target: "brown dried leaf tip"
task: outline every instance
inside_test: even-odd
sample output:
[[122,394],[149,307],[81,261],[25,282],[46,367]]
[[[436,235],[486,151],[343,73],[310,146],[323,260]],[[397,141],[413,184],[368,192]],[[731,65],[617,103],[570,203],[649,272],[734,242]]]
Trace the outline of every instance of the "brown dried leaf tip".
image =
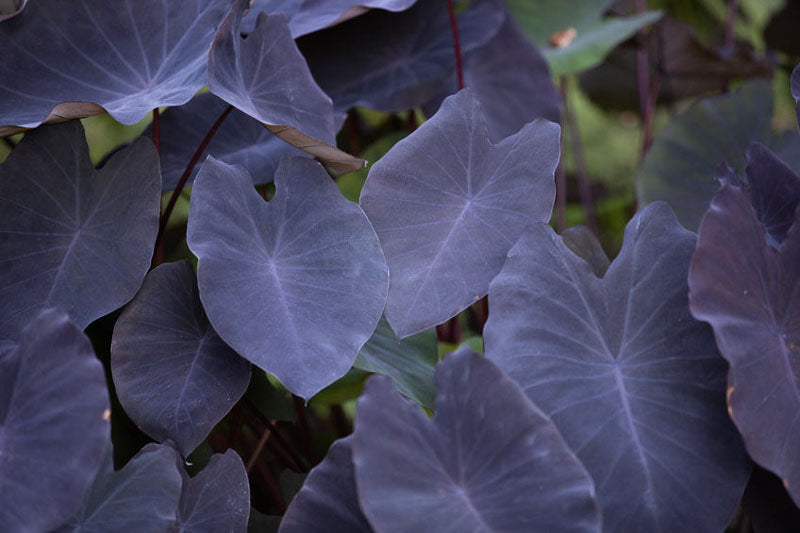
[[565,48],[577,37],[577,30],[572,27],[568,27],[568,28],[558,31],[552,34],[549,39],[549,44],[555,48]]

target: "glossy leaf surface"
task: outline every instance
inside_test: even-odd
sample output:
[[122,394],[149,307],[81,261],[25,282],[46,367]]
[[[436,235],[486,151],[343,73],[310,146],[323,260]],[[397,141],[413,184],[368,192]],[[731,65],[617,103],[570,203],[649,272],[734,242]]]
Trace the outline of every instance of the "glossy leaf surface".
[[391,274],[389,297],[385,314],[394,331],[402,338],[447,320],[486,294],[490,280],[499,272],[508,251],[528,224],[549,220],[554,198],[553,174],[559,157],[559,126],[543,120],[536,120],[496,145],[490,142],[481,107],[469,88],[445,100],[438,112],[411,135],[398,143],[380,160],[372,166],[361,196],[361,204],[379,235]]
[[0,356],[0,495],[0,531],[47,531],[62,524],[78,509],[100,466],[109,436],[109,399],[102,365],[95,357],[90,341],[61,311],[50,309],[42,312],[25,328],[17,346]]
[[751,470],[736,432],[724,410],[726,364],[716,349],[709,327],[693,319],[688,309],[686,275],[696,236],[681,227],[667,205],[658,202],[639,212],[627,226],[623,247],[603,278],[597,278],[587,263],[572,253],[547,224],[534,225],[512,249],[501,273],[493,281],[489,292],[490,316],[485,328],[486,356],[496,361],[551,418],[594,478],[605,529],[612,531],[722,531],[731,520]]
[[436,414],[431,421],[417,408],[403,400],[393,389],[387,377],[373,377],[368,380],[358,404],[353,452],[357,488],[363,511],[378,532],[436,531],[444,533],[470,531],[600,531],[600,517],[594,498],[594,488],[587,472],[569,449],[551,421],[528,400],[518,386],[490,361],[466,348],[445,357],[436,370]]
[[[184,104],[205,84],[207,53],[217,26],[224,16],[230,0],[188,0],[177,3],[167,0],[123,0],[112,2],[37,0],[15,17],[0,24],[0,49],[7,51],[0,63],[0,125],[34,127],[46,120],[84,116],[106,110],[117,120],[126,124],[136,123],[155,107]],[[103,108],[87,108],[86,102]]]
[[99,172],[91,163],[82,127],[76,122],[48,126],[27,134],[0,168],[0,339],[14,339],[24,325],[43,308],[56,306],[64,309],[81,329],[94,320],[116,309],[131,299],[138,289],[149,267],[158,223],[161,185],[156,152],[149,140],[142,140],[114,155]]
[[175,442],[184,457],[188,456],[247,390],[250,377],[250,365],[222,341],[210,325],[201,305],[193,268],[186,262],[161,264],[148,274],[141,289],[116,322],[111,347],[111,367],[117,395],[126,412],[148,435],[161,442],[169,439]]
[[188,245],[199,259],[198,278],[201,300],[212,324],[221,337],[241,355],[278,378],[293,393],[308,398],[346,373],[377,325],[386,300],[388,274],[379,241],[365,214],[358,206],[344,199],[333,181],[317,162],[301,158],[284,159],[275,174],[276,197],[266,204],[257,193],[247,172],[209,158],[199,173],[193,191],[188,228]]
[[310,472],[301,489],[292,501],[285,514],[278,533],[369,533],[373,531],[361,510],[356,489],[354,470],[352,459],[352,435],[332,443],[324,460]]

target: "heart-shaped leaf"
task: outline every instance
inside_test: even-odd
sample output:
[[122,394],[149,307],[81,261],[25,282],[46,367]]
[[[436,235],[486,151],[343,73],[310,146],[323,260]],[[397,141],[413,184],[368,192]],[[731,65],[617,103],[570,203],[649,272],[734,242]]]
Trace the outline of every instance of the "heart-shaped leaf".
[[189,246],[198,258],[198,278],[201,300],[212,324],[221,337],[241,355],[278,378],[290,390],[306,399],[345,374],[376,327],[387,298],[388,272],[379,242],[365,214],[357,205],[344,199],[333,181],[318,163],[304,158],[283,159],[275,175],[276,197],[266,204],[252,186],[252,178],[241,168],[229,166],[210,157],[197,175],[191,201],[187,238]]
[[115,154],[99,172],[92,166],[80,121],[41,128],[27,134],[0,168],[0,339],[14,339],[25,324],[43,308],[56,306],[64,309],[81,329],[94,320],[118,308],[134,296],[149,268],[158,224],[161,183],[156,152],[149,140],[143,139]]
[[161,264],[148,274],[141,289],[116,322],[111,347],[111,367],[117,395],[127,414],[144,431],[159,442],[169,439],[175,442],[184,457],[188,456],[241,397],[249,385],[250,365],[223,342],[209,324],[200,302],[193,268],[186,262]]
[[547,224],[534,225],[517,243],[489,290],[490,316],[485,328],[486,353],[523,387],[526,394],[552,418],[566,440],[586,466],[595,481],[605,529],[609,531],[723,531],[737,507],[751,470],[739,439],[724,409],[726,363],[717,352],[710,329],[690,316],[687,299],[687,272],[696,237],[680,226],[666,203],[654,203],[638,213],[626,228],[623,248],[603,278],[597,278],[587,263],[571,252]]
[[0,531],[48,531],[60,525],[76,512],[102,462],[104,450],[109,440],[109,401],[102,364],[95,357],[90,342],[63,312],[51,309],[40,313],[23,331],[18,344],[12,350],[0,354],[0,495]]
[[334,114],[331,100],[316,84],[288,29],[286,17],[282,15],[259,15],[255,30],[245,39],[240,37],[240,27],[242,14],[249,4],[249,0],[237,0],[218,30],[208,57],[209,88],[214,94],[262,123],[281,139],[319,158],[338,172],[347,172],[362,168],[366,162],[335,148]]
[[[166,105],[179,105],[188,101],[206,82],[206,56],[217,26],[224,16],[230,0],[188,0],[177,3],[166,0],[123,0],[112,2],[37,0],[15,17],[0,24],[0,48],[6,52],[0,66],[0,124],[32,128],[45,121],[55,121],[107,111],[117,120],[126,124],[136,123],[154,108]],[[0,135],[10,134],[0,127]]]
[[350,436],[332,443],[324,460],[309,473],[301,489],[293,499],[282,520],[279,533],[369,533],[373,531],[361,510],[356,489],[352,456],[352,441],[354,437]]
[[358,401],[353,449],[357,488],[363,512],[378,532],[434,531],[440,532],[487,531],[600,531],[600,517],[594,497],[594,488],[587,472],[567,446],[551,421],[528,400],[518,386],[490,361],[465,348],[445,357],[436,370],[436,414],[432,421],[394,391],[389,378],[373,377],[366,382],[364,393]]
[[385,314],[392,327],[401,338],[431,327],[450,318],[486,294],[491,279],[500,271],[508,251],[529,223],[546,221],[550,218],[554,197],[554,171],[559,158],[559,126],[544,120],[536,120],[496,145],[490,142],[480,105],[469,88],[445,99],[438,112],[411,135],[398,143],[371,168],[361,195],[361,204],[379,235],[391,274],[389,297]]
[[800,376],[797,365],[800,352],[800,215],[794,214],[792,228],[779,240],[769,233],[763,213],[778,207],[782,213],[795,213],[798,205],[797,195],[791,205],[785,202],[784,191],[800,187],[800,176],[774,173],[775,163],[764,165],[764,159],[751,159],[748,168],[748,186],[725,185],[716,195],[700,226],[697,249],[692,259],[689,277],[691,311],[696,318],[709,322],[713,326],[720,351],[730,364],[728,379],[728,405],[730,415],[738,427],[750,455],[761,465],[779,475],[796,503],[800,503],[800,434],[797,429],[800,422]]

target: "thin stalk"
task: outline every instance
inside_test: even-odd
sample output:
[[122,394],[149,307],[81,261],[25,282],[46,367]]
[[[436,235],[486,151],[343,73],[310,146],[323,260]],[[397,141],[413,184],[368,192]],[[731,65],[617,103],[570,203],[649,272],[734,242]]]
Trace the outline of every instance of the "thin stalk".
[[[167,223],[176,203],[178,198],[194,168],[213,137],[225,119],[233,109],[233,106],[228,105],[213,125],[195,152],[171,195],[166,207],[161,216],[155,244],[156,252],[156,258],[163,257],[162,242]],[[160,263],[155,262],[155,267]]]
[[280,444],[282,448],[289,456],[298,469],[303,472],[308,471],[308,469],[304,461],[300,458],[277,430],[275,426],[255,405],[252,401],[245,397],[244,400],[246,404],[261,423],[265,425],[274,436],[276,441]]
[[453,2],[453,0],[446,0],[454,42],[455,56],[458,80],[458,88],[459,90],[463,89],[465,85],[464,82],[462,58],[459,34],[455,12]]
[[255,448],[251,454],[246,464],[246,472],[249,474],[257,461],[264,447],[271,435],[271,433],[267,428],[262,434]]
[[155,146],[157,152],[160,156],[160,114],[158,108],[154,108],[152,112],[152,140]]
[[586,217],[586,223],[590,230],[596,235],[598,235],[598,229],[593,204],[593,200],[587,174],[583,148],[576,118],[572,112],[571,108],[568,104],[567,89],[568,81],[565,76],[561,78],[564,116],[572,147],[572,151],[575,162],[576,174],[576,180],[580,197]]

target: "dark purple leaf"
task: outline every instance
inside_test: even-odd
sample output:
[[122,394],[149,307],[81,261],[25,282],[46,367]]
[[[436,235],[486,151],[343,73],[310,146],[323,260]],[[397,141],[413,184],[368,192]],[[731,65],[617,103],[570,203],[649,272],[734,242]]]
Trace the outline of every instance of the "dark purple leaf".
[[25,328],[16,347],[0,355],[0,495],[0,531],[48,531],[62,524],[77,511],[102,462],[104,450],[109,440],[109,399],[102,365],[95,357],[90,342],[63,312],[51,309],[42,312]]
[[304,158],[283,159],[275,175],[276,197],[266,204],[252,186],[252,179],[246,171],[209,158],[198,173],[191,201],[187,241],[198,259],[198,283],[204,308],[218,334],[241,355],[276,377],[293,393],[308,398],[346,373],[375,328],[386,301],[388,272],[378,239],[363,211],[357,205],[344,199],[333,181],[318,163]]
[[250,511],[250,488],[244,464],[236,451],[228,449],[224,454],[214,454],[203,470],[193,478],[189,478],[179,460],[178,468],[183,478],[176,528],[177,532],[195,533],[199,532],[246,533]]
[[[712,324],[721,353],[730,364],[728,379],[728,412],[740,430],[750,456],[761,465],[780,476],[796,503],[800,502],[800,434],[800,389],[798,385],[800,352],[800,224],[796,221],[778,249],[769,244],[765,227],[760,221],[748,189],[725,185],[715,197],[700,226],[697,249],[693,257],[689,277],[691,310],[694,316]],[[752,186],[767,187],[767,183]]]
[[0,338],[14,339],[25,324],[44,307],[62,307],[80,328],[123,305],[135,295],[149,267],[158,224],[161,184],[156,151],[149,140],[143,139],[114,155],[100,171],[95,170],[89,158],[88,150],[80,121],[44,127],[27,134],[0,168]]
[[751,199],[758,218],[765,228],[768,242],[776,248],[780,247],[789,229],[795,222],[795,210],[800,200],[800,177],[788,168],[763,145],[755,143],[747,150],[747,162],[746,175],[751,194]]
[[353,436],[332,443],[324,460],[310,472],[301,489],[292,501],[285,514],[278,533],[369,533],[373,531],[361,510],[356,489],[352,456],[352,446]]
[[190,264],[181,262],[161,265],[148,274],[140,291],[119,317],[114,328],[111,350],[111,367],[117,395],[125,411],[140,429],[158,441],[173,440],[184,457],[188,456],[243,395],[248,386],[250,375],[249,364],[223,342],[209,324],[200,302],[194,271]]
[[588,264],[571,252],[547,224],[536,225],[518,241],[489,291],[491,313],[485,329],[486,351],[553,420],[565,439],[585,465],[595,481],[605,529],[609,531],[722,531],[736,509],[751,468],[724,406],[726,364],[717,351],[709,327],[693,319],[688,309],[686,275],[696,236],[680,226],[668,206],[660,201],[639,212],[626,228],[622,250],[603,278],[596,277]]
[[281,139],[321,159],[338,171],[345,172],[362,168],[365,162],[335,148],[335,122],[331,100],[317,85],[290,34],[285,15],[259,15],[255,30],[244,39],[239,36],[242,11],[250,4],[247,0],[237,0],[217,32],[208,59],[209,88],[214,94],[265,125]]
[[360,8],[377,8],[390,11],[403,11],[415,4],[418,0],[254,0],[250,9],[242,21],[242,32],[249,33],[255,28],[257,15],[262,12],[267,14],[276,13],[282,13],[287,17],[292,37],[296,38],[332,25],[347,17],[350,11]]
[[[207,55],[216,27],[224,16],[230,0],[189,0],[178,2],[163,0],[126,0],[111,2],[36,0],[17,16],[0,24],[0,49],[4,50],[4,61],[0,62],[0,125],[34,127],[46,120],[75,117],[107,111],[117,120],[126,124],[136,123],[155,107],[184,104],[205,84]],[[93,109],[87,109],[87,103],[96,104]]]
[[486,294],[490,280],[500,271],[508,251],[529,223],[546,221],[550,218],[554,197],[553,174],[559,158],[559,126],[544,120],[536,120],[496,145],[490,142],[480,105],[469,88],[445,99],[438,112],[411,135],[398,143],[371,168],[361,196],[361,204],[379,235],[391,273],[389,297],[385,314],[393,329],[401,338],[431,327],[450,318]]
[[394,391],[388,378],[374,376],[368,380],[358,404],[353,452],[357,488],[363,512],[378,532],[436,531],[441,533],[471,531],[600,531],[600,518],[590,477],[548,418],[526,398],[522,391],[490,361],[465,348],[445,357],[436,370],[436,414],[432,421]]
[[176,452],[171,446],[165,445],[148,444],[127,464],[120,471],[114,471],[110,452],[103,468],[95,479],[93,485],[78,514],[66,525],[58,530],[59,533],[102,532],[164,533],[174,526],[177,516],[182,482],[181,475],[176,467]]

